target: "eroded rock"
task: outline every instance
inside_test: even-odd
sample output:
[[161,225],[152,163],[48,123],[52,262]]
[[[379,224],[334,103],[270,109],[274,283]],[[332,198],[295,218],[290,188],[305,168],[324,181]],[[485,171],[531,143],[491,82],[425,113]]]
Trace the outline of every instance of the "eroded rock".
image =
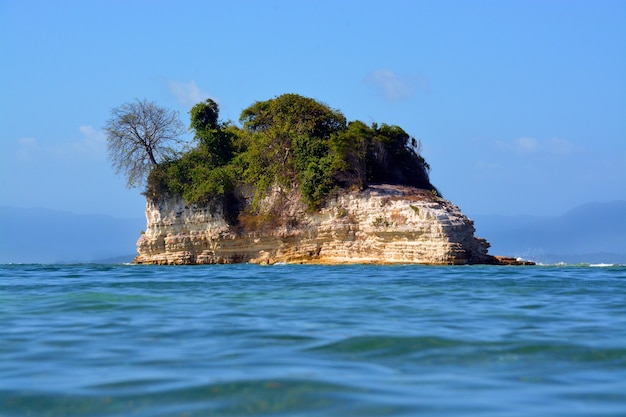
[[224,220],[221,207],[202,207],[186,204],[180,197],[172,197],[158,201],[149,200],[146,207],[147,229],[137,242],[138,252],[135,262],[143,264],[205,264],[250,262],[263,264],[286,263],[347,264],[395,264],[410,263],[444,265],[498,263],[496,258],[488,254],[489,243],[483,239],[475,237],[473,221],[467,218],[458,207],[428,191],[404,186],[377,185],[363,191],[347,192],[332,198],[319,212],[309,212],[296,195],[283,195],[278,205],[276,195],[268,197],[265,205],[268,209],[265,224],[242,220],[238,226],[231,226]]

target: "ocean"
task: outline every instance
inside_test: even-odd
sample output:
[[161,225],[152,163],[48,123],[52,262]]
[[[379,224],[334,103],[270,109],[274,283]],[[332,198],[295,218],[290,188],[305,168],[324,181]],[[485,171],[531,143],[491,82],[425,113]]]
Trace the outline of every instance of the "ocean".
[[602,265],[505,267],[501,266],[342,266],[276,265],[155,266],[86,264],[82,265],[0,265],[0,416],[543,416],[626,416],[626,267]]

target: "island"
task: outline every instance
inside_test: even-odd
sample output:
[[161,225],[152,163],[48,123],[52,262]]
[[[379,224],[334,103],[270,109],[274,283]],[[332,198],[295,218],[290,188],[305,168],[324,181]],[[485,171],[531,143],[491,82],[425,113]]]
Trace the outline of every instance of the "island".
[[347,120],[341,112],[313,99],[294,94],[285,94],[268,100],[256,102],[241,113],[240,125],[220,121],[218,104],[209,99],[192,107],[190,129],[194,134],[194,145],[184,152],[163,157],[158,163],[152,154],[145,190],[147,227],[137,242],[136,264],[180,265],[249,263],[266,264],[288,263],[309,264],[413,264],[440,265],[491,264],[519,265],[531,263],[510,258],[493,256],[488,253],[489,242],[476,236],[473,222],[432,185],[429,178],[430,167],[420,153],[421,143],[398,126]]

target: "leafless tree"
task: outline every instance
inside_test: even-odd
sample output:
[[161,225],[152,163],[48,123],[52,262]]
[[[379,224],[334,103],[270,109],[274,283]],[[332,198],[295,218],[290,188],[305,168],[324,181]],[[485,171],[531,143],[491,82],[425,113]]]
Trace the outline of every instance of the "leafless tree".
[[177,112],[160,107],[153,102],[136,100],[132,102],[123,104],[111,110],[111,117],[107,122],[104,128],[107,136],[107,146],[110,160],[117,174],[123,173],[127,178],[127,184],[130,189],[144,184],[151,169],[155,167],[165,159],[174,156],[185,130]]

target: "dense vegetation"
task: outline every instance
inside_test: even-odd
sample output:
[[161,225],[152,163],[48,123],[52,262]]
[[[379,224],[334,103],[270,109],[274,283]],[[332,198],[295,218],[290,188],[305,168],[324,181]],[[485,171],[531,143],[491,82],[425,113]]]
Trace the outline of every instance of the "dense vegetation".
[[[407,185],[436,191],[428,177],[429,166],[419,153],[419,143],[399,127],[385,124],[369,126],[360,121],[347,122],[342,113],[312,99],[293,94],[286,94],[269,100],[255,103],[241,112],[241,127],[219,120],[219,109],[217,103],[210,99],[193,107],[190,112],[191,122],[190,127],[196,140],[195,147],[178,158],[166,160],[153,168],[149,176],[145,194],[154,199],[168,193],[180,194],[187,202],[205,204],[219,201],[232,208],[242,201],[240,191],[245,188],[254,190],[253,208],[274,185],[288,190],[298,188],[310,209],[317,209],[323,205],[327,197],[336,189],[365,189],[369,184],[384,183]],[[231,221],[235,222],[238,209],[230,210]]]

